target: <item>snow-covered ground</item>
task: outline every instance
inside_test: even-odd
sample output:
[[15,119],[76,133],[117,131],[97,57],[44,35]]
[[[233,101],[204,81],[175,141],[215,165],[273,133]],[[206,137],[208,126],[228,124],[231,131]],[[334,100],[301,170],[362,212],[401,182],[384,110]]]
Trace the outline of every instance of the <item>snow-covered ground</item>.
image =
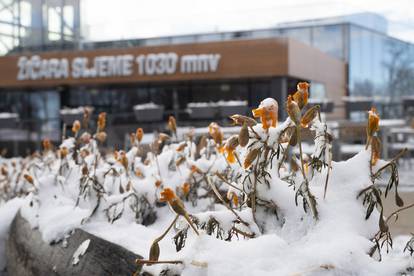
[[[380,185],[370,177],[388,162],[380,159],[371,167],[371,148],[363,149],[348,161],[332,162],[330,158],[331,147],[324,123],[315,118],[309,123],[316,134],[314,151],[301,163],[298,155],[291,160],[284,153],[296,127],[290,118],[274,127],[265,128],[260,124],[242,127],[239,136],[230,136],[227,141],[222,141],[222,131],[217,125],[209,125],[210,137],[196,142],[192,132],[179,142],[164,135],[153,136],[153,151],[143,158],[138,136],[134,138],[128,152],[116,152],[103,156],[99,146],[103,128],[89,138],[83,129],[74,137],[69,137],[55,150],[46,142],[44,152],[26,158],[0,159],[1,176],[0,181],[0,266],[4,266],[4,245],[8,227],[18,209],[34,228],[38,228],[45,242],[62,241],[77,227],[124,247],[147,259],[151,247],[178,215],[178,219],[166,236],[158,242],[160,250],[159,261],[181,261],[181,264],[160,264],[143,267],[147,271],[157,274],[166,269],[186,275],[399,275],[414,266],[414,259],[405,248],[410,236],[395,237],[393,247],[387,254],[386,245],[380,250],[381,258],[376,250],[371,258],[368,254],[375,245],[372,240],[375,236],[381,242],[387,233],[379,204],[367,217],[368,203],[377,200],[374,188]],[[401,182],[412,180],[411,169],[404,169],[400,175]],[[183,214],[188,214],[199,235],[190,227]],[[168,187],[174,192],[172,197],[167,196]],[[247,131],[248,145],[242,146],[245,137]],[[186,243],[180,246],[178,237]],[[168,199],[161,203],[160,198]]]

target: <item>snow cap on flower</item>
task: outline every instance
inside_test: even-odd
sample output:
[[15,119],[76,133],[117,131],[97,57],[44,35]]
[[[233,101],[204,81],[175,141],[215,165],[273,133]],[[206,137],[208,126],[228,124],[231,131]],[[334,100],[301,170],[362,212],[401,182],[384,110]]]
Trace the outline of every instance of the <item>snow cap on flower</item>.
[[278,119],[278,104],[276,100],[272,98],[267,98],[262,101],[257,109],[253,109],[252,112],[254,117],[256,118],[260,118],[264,129],[268,129],[270,126],[275,127],[276,127]]

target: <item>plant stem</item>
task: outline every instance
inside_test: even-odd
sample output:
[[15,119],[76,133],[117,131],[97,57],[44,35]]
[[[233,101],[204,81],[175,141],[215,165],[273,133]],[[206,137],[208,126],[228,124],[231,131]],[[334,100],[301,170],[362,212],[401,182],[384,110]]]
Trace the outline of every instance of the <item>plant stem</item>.
[[182,264],[183,262],[179,260],[163,261],[158,261],[146,260],[138,259],[134,262],[136,262],[136,264]]
[[176,222],[179,217],[178,213],[172,222],[163,234],[154,240],[157,242],[161,241],[170,230]]
[[399,209],[398,209],[392,213],[387,217],[386,222],[388,222],[392,217],[396,215],[402,211],[403,211],[410,208],[414,207],[414,203],[411,204],[406,206]]
[[314,218],[316,221],[318,218],[318,212],[316,208],[316,202],[314,197],[309,190],[309,183],[307,179],[305,174],[302,148],[301,133],[300,126],[297,126],[296,131],[297,129],[297,135],[299,147],[300,154],[301,168],[302,174],[304,178],[305,183],[301,185],[301,187],[305,186],[305,187],[302,191],[304,192],[305,196]]

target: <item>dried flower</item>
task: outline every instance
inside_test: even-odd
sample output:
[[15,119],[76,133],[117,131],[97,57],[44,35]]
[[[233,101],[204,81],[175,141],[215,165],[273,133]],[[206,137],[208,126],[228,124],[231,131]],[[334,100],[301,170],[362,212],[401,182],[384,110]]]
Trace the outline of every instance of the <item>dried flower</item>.
[[140,178],[144,177],[143,176],[143,173],[142,172],[138,167],[135,171],[135,175]]
[[72,127],[72,131],[76,136],[79,131],[81,127],[81,124],[79,120],[75,120],[73,123]]
[[98,116],[98,120],[97,123],[98,127],[98,131],[96,132],[100,132],[104,130],[106,125],[106,114],[105,112],[101,112]]
[[8,175],[8,171],[6,167],[4,166],[2,166],[1,169],[1,173],[3,176],[7,176]]
[[137,128],[136,133],[136,139],[137,139],[139,143],[141,142],[144,135],[144,132],[142,128]]
[[84,107],[84,110],[82,124],[84,129],[87,129],[88,127],[90,116],[92,112],[92,108],[90,107]]
[[26,181],[33,185],[34,185],[34,182],[33,177],[27,174],[24,174],[24,177]]
[[120,154],[119,162],[122,164],[126,171],[128,168],[128,159],[125,153],[125,152],[122,151]]
[[174,116],[169,116],[168,123],[168,127],[170,131],[176,135],[177,129],[176,120]]
[[187,145],[187,143],[185,142],[181,142],[183,143],[180,143],[176,149],[177,152],[180,152],[184,150]]
[[185,197],[186,196],[189,194],[190,188],[190,184],[187,182],[185,182],[181,187],[182,191]]
[[308,96],[309,94],[308,89],[310,85],[306,82],[299,82],[297,85],[297,90],[294,94],[293,96],[293,100],[297,103],[300,109],[301,109],[307,104],[308,100]]
[[65,158],[68,154],[68,150],[67,147],[61,147],[59,151],[61,159]]
[[266,99],[262,101],[257,109],[252,109],[253,117],[262,119],[261,120],[261,122],[264,129],[268,129],[270,126],[275,127],[276,127],[278,119],[278,104],[276,100],[272,98],[266,98]]
[[44,151],[48,151],[52,149],[53,147],[53,145],[49,139],[44,139],[42,142],[42,144]]
[[213,122],[211,124],[210,122],[209,128],[208,126],[210,136],[211,136],[217,145],[221,145],[223,140],[223,134],[221,130],[219,125],[217,123]]
[[99,142],[104,143],[106,141],[107,137],[107,136],[106,132],[102,131],[96,134],[96,138]]
[[227,160],[229,163],[233,163],[236,161],[235,157],[234,152],[236,148],[239,144],[238,140],[238,136],[234,135],[227,140],[224,149],[227,154]]
[[308,110],[307,111],[303,116],[300,123],[303,128],[307,128],[308,127],[310,122],[315,118],[318,113],[320,108],[319,105],[315,105],[317,106],[314,106]]
[[241,147],[245,147],[248,144],[249,140],[249,133],[246,122],[244,123],[240,130],[238,137],[238,142]]
[[250,150],[245,158],[244,163],[243,165],[245,169],[249,168],[253,162],[257,157],[259,152],[259,149],[257,148],[255,148]]
[[290,95],[289,94],[286,104],[286,110],[288,114],[291,119],[297,126],[300,124],[300,120],[301,116],[300,109],[298,105],[295,101],[292,100],[292,96]]
[[177,199],[177,198],[174,192],[171,188],[164,188],[162,192],[161,193],[160,201],[163,202],[169,202],[174,200]]
[[162,182],[161,180],[156,180],[155,182],[155,186],[158,188],[161,186]]
[[368,113],[368,118],[367,133],[368,137],[372,137],[376,131],[377,132],[379,129],[379,121],[380,119],[375,107],[372,107],[370,111]]
[[231,116],[230,117],[231,120],[232,118],[234,126],[235,125],[239,125],[242,126],[243,124],[247,124],[248,127],[252,127],[256,125],[257,123],[254,119],[243,115],[236,114]]

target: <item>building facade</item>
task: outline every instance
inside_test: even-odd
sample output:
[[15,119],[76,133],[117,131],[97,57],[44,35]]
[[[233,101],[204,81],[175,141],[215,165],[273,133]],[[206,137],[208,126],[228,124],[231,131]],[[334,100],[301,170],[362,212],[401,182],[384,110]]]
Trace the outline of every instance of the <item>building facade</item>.
[[[0,57],[0,111],[19,114],[19,127],[25,131],[14,135],[3,131],[2,140],[38,141],[46,136],[58,141],[62,124],[61,108],[66,107],[93,106],[96,114],[103,111],[109,114],[114,131],[119,137],[109,137],[120,145],[124,134],[138,125],[142,125],[149,130],[164,128],[162,121],[174,114],[182,125],[203,125],[212,120],[228,123],[225,117],[216,112],[209,117],[201,119],[189,111],[189,105],[235,101],[247,103],[247,108],[255,107],[265,97],[275,97],[281,106],[288,94],[294,92],[298,81],[311,81],[311,97],[318,101],[330,101],[334,103],[334,110],[328,115],[328,119],[344,119],[352,114],[345,109],[343,97],[371,97],[385,119],[403,116],[401,97],[414,95],[414,46],[386,35],[386,21],[374,15],[333,18],[329,20],[315,20],[282,25],[276,28],[249,31],[229,32],[107,42],[83,43],[82,50],[62,51],[23,51]],[[159,121],[138,122],[133,109],[135,105],[151,102],[163,107],[163,113]],[[285,116],[281,107],[280,117]]]

